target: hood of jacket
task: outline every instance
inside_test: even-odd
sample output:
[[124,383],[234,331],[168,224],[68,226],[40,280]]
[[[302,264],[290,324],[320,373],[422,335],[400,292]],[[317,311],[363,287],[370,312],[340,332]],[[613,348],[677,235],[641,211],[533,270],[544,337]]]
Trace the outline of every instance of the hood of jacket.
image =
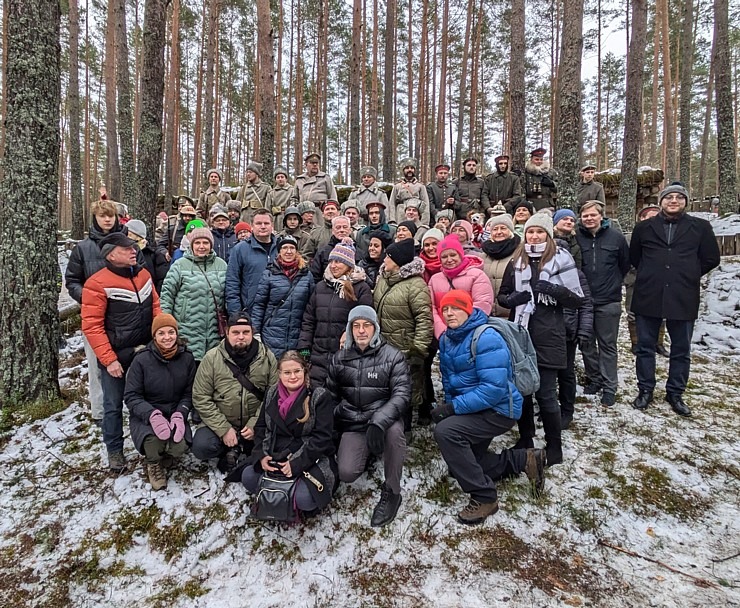
[[424,272],[426,267],[423,260],[417,256],[410,262],[400,267],[400,268],[397,272],[387,273],[384,266],[382,267],[381,272],[383,272],[385,277],[392,286],[394,283],[416,276],[423,277]]

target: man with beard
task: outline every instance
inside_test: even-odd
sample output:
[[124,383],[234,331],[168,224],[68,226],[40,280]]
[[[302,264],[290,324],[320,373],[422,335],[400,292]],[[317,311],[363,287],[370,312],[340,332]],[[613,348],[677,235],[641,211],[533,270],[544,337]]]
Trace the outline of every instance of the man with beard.
[[[460,195],[457,186],[449,180],[450,166],[444,163],[439,165],[435,168],[435,182],[430,182],[427,186],[427,190],[430,203],[434,212],[446,209],[451,209],[454,211],[460,204]],[[435,218],[437,213],[432,213]]]
[[367,204],[371,201],[379,201],[383,203],[387,209],[388,203],[388,199],[385,192],[376,184],[377,174],[377,170],[371,166],[366,166],[361,168],[361,185],[351,191],[347,201],[356,201],[360,213],[365,219],[367,216]]
[[468,157],[463,162],[463,175],[453,182],[458,187],[460,203],[456,210],[456,219],[464,220],[468,221],[468,215],[471,210],[487,212],[489,206],[483,206],[482,196],[484,184],[484,180],[480,177],[476,175],[478,163],[478,159],[474,157]]
[[272,352],[253,336],[251,319],[245,310],[233,314],[229,317],[227,334],[220,344],[206,353],[197,370],[192,391],[193,405],[204,423],[194,434],[191,448],[193,455],[200,460],[219,458],[218,467],[223,473],[230,473],[239,464],[241,454],[249,454],[253,447],[254,428],[265,393],[269,387],[278,383],[277,362]]
[[535,211],[547,208],[556,209],[557,187],[554,181],[554,177],[549,170],[549,166],[544,161],[544,157],[547,151],[543,148],[535,148],[530,154],[530,160],[526,163],[525,169],[520,178],[522,189],[527,200],[533,204]]
[[522,197],[522,191],[521,184],[518,176],[509,171],[509,155],[501,155],[495,158],[496,171],[487,175],[484,179],[484,184],[481,196],[481,202],[483,207],[488,209],[490,215],[494,215],[491,213],[492,207],[500,203],[504,206],[507,212],[511,213],[513,209],[513,205]]
[[217,204],[226,207],[231,199],[230,194],[221,189],[222,177],[222,172],[214,168],[209,170],[207,174],[208,188],[200,194],[196,209],[199,217],[203,219],[207,219],[212,207]]
[[416,171],[417,167],[415,159],[407,158],[402,161],[403,179],[394,185],[389,202],[388,213],[388,222],[395,224],[403,220],[403,211],[406,201],[410,198],[419,198],[422,202],[422,207],[420,210],[422,221],[425,225],[429,225],[430,219],[430,205],[428,193],[426,188],[416,177]]
[[603,186],[601,183],[594,181],[595,170],[595,166],[591,165],[586,165],[580,170],[581,180],[577,188],[577,212],[580,212],[581,207],[586,201],[595,200],[601,202],[605,207],[605,195]]
[[319,168],[321,157],[315,153],[311,153],[304,158],[306,171],[296,177],[293,195],[293,202],[297,203],[305,201],[312,201],[318,206],[329,200],[337,200],[337,194],[336,189],[330,176]]
[[256,211],[257,210],[266,208],[267,199],[270,192],[270,186],[265,182],[261,180],[261,176],[263,169],[263,164],[253,161],[248,164],[246,171],[247,182],[241,187],[237,198],[241,203],[241,219],[246,222],[251,223]]

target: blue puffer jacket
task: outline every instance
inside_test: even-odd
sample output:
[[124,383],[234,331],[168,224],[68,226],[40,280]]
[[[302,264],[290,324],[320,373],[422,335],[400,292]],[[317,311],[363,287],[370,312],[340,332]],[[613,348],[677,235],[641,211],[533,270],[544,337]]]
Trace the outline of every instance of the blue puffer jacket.
[[244,241],[239,242],[232,248],[228,264],[225,288],[226,307],[229,315],[242,310],[251,310],[262,275],[267,266],[276,257],[276,240],[273,234],[269,250],[269,254],[253,236]]
[[[440,338],[440,366],[446,401],[453,404],[456,415],[475,413],[490,408],[508,418],[519,419],[522,411],[522,397],[513,382],[509,381],[512,371],[510,353],[504,340],[494,329],[487,329],[481,335],[477,344],[475,361],[471,355],[471,344],[474,332],[478,326],[486,324],[487,316],[477,307],[463,325],[454,329],[447,329]],[[513,417],[510,411],[510,391],[513,404]]]
[[304,311],[314,287],[314,279],[307,266],[299,270],[291,281],[276,262],[272,262],[264,272],[256,294],[252,311],[252,324],[254,333],[261,333],[261,340],[278,359],[284,351],[297,348]]

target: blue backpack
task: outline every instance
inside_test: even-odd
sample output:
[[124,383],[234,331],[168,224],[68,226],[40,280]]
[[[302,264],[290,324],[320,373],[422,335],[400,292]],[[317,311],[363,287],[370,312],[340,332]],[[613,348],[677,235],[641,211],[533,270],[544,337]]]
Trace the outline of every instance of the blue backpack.
[[537,366],[537,355],[528,332],[525,328],[520,325],[498,317],[491,316],[485,325],[481,325],[475,329],[471,343],[471,357],[475,359],[478,341],[483,332],[490,328],[498,332],[505,341],[510,352],[513,376],[510,378],[523,396],[532,395],[540,388],[540,376]]

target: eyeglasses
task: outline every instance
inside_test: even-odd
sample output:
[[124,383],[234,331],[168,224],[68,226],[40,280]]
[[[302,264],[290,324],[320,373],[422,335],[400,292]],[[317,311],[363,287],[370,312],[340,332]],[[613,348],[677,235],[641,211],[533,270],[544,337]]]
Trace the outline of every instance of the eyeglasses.
[[663,200],[679,201],[683,201],[686,200],[684,196],[679,194],[670,194],[664,197],[663,196]]

